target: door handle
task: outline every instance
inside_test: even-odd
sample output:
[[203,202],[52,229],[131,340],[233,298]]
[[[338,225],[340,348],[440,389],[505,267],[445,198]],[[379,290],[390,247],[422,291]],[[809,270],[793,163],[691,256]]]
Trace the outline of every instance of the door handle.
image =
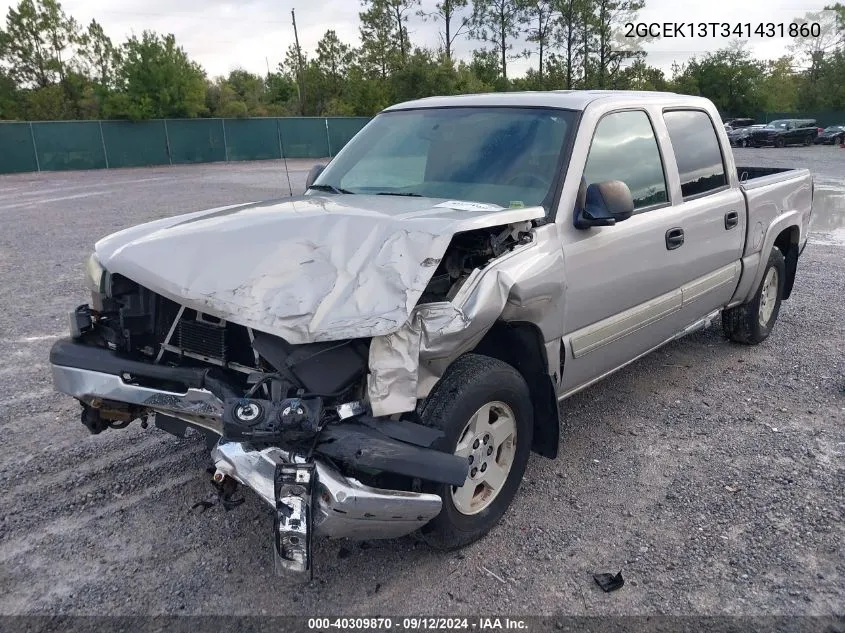
[[678,248],[684,244],[684,232],[682,228],[677,227],[668,230],[665,235],[666,246],[667,250],[673,250]]
[[726,213],[724,219],[725,229],[729,230],[737,226],[739,222],[739,216],[738,212],[734,211],[730,211]]

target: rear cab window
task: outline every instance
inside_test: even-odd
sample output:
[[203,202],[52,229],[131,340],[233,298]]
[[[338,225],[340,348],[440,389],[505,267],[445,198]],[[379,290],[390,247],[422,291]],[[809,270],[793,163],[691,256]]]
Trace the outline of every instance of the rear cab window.
[[728,186],[728,182],[721,147],[710,116],[705,111],[695,110],[669,110],[664,113],[664,120],[667,127],[677,163],[681,184],[682,195],[685,200],[721,190]]

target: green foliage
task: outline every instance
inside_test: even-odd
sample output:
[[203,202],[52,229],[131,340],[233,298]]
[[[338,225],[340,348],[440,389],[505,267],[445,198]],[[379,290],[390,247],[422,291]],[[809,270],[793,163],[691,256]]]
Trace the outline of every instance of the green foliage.
[[556,21],[554,16],[555,4],[553,0],[523,0],[523,12],[521,16],[521,23],[525,27],[524,32],[526,41],[537,44],[538,62],[537,78],[531,80],[532,85],[536,85],[538,90],[544,88],[544,65],[546,54],[554,32]]
[[182,117],[196,117],[207,112],[205,73],[199,65],[191,61],[183,49],[176,44],[173,34],[162,36],[150,31],[144,31],[140,39],[133,34],[122,47],[123,62],[117,77],[118,89],[106,103],[106,109],[112,117],[136,120],[153,118]]
[[425,97],[435,94],[455,94],[457,90],[457,73],[451,60],[440,59],[430,51],[417,49],[409,58],[405,66],[390,77],[390,96],[392,101],[397,102]]
[[107,90],[113,87],[117,70],[120,65],[120,52],[114,45],[112,41],[105,33],[102,27],[96,20],[92,20],[85,33],[79,37],[79,55],[81,69],[99,86]]
[[[458,94],[496,91],[601,88],[673,91],[710,97],[724,114],[754,115],[762,111],[791,112],[845,109],[845,3],[830,4],[824,13],[812,11],[797,21],[822,23],[821,37],[795,38],[789,55],[768,62],[755,59],[741,45],[733,44],[674,66],[669,80],[660,69],[649,65],[642,50],[619,38],[621,24],[635,20],[646,0],[425,0],[360,0],[360,48],[342,41],[334,30],[327,30],[312,51],[289,47],[278,69],[263,76],[238,68],[211,81],[172,36],[146,31],[119,44],[113,42],[96,19],[82,29],[56,0],[15,0],[0,31],[0,119],[21,119],[221,117],[372,115],[392,103],[437,94]],[[440,41],[438,50],[429,50],[414,45],[412,18],[437,23]],[[455,43],[464,36],[477,40],[468,60],[454,59]],[[508,61],[525,56],[533,65],[522,77],[508,77]]]
[[765,67],[763,63],[753,59],[748,51],[740,46],[734,46],[705,55],[701,59],[694,57],[684,66],[677,68],[672,82],[674,90],[688,94],[703,95],[711,99],[720,111],[731,114],[755,113],[761,111],[765,103],[761,88],[765,74]]
[[505,80],[502,76],[502,69],[497,51],[484,49],[478,49],[473,51],[471,63],[469,65],[469,71],[483,83],[489,86],[497,86],[501,88],[505,87]]
[[20,114],[20,94],[17,86],[15,82],[12,78],[4,69],[0,68],[0,119],[11,120],[22,118]]
[[403,66],[406,62],[410,47],[407,26],[408,18],[414,7],[419,6],[419,0],[361,0],[363,11],[359,14],[362,45],[360,59],[366,74],[372,77],[379,76],[385,80],[389,73]]
[[468,6],[470,0],[443,0],[435,4],[435,10],[431,12],[419,11],[417,15],[427,21],[434,21],[442,24],[442,29],[438,32],[440,40],[441,50],[446,59],[451,60],[453,46],[457,38],[468,33],[471,21],[470,15],[461,15],[462,10]]
[[526,19],[526,6],[524,0],[472,0],[473,11],[471,25],[471,34],[476,38],[491,44],[493,52],[497,55],[501,65],[500,70],[502,79],[507,82],[507,62],[509,55],[509,51],[513,50],[513,42],[520,34],[520,26]]
[[669,86],[662,70],[648,66],[643,59],[638,59],[629,66],[623,69],[619,74],[618,81],[620,89],[651,91],[665,91],[669,90]]
[[760,86],[760,93],[763,100],[763,110],[774,112],[786,112],[797,111],[799,96],[799,87],[803,82],[801,77],[797,76],[793,69],[794,61],[791,56],[784,56],[776,60],[766,61],[765,73]]
[[601,88],[618,88],[617,75],[621,70],[623,61],[641,59],[644,55],[635,49],[623,38],[615,40],[614,35],[619,33],[624,24],[635,20],[638,13],[645,5],[645,0],[594,0],[592,14],[588,19],[587,25],[593,42],[591,48],[594,54],[595,72],[595,86]]
[[44,88],[59,82],[67,73],[70,61],[69,49],[80,40],[78,23],[64,13],[60,4],[54,0],[21,0],[17,8],[9,8],[6,19],[6,29],[0,32],[0,49],[13,79],[24,88],[35,87]]

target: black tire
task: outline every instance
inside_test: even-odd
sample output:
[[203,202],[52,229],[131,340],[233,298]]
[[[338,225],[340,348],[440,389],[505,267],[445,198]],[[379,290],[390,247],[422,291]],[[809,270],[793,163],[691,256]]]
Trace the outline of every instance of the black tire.
[[[773,248],[768,260],[760,285],[751,300],[744,304],[724,310],[722,314],[722,325],[724,334],[731,340],[738,343],[753,345],[759,344],[770,335],[778,316],[783,294],[786,273],[784,256],[778,248]],[[763,300],[763,291],[771,269],[775,270],[777,274],[777,291],[773,308],[769,317],[765,324],[760,323],[760,307]]]
[[745,139],[741,139],[743,140],[740,140],[739,144],[741,148],[746,148],[748,145],[747,141]]
[[529,388],[524,379],[513,367],[499,360],[475,354],[466,354],[452,364],[424,402],[420,411],[421,423],[444,431],[444,437],[433,447],[445,452],[454,453],[461,435],[470,419],[484,404],[497,401],[507,404],[514,414],[516,429],[516,440],[511,468],[502,487],[487,507],[476,514],[463,514],[456,507],[452,498],[452,485],[432,485],[429,490],[441,495],[443,506],[439,515],[421,529],[421,535],[426,542],[437,549],[450,550],[465,546],[484,536],[501,518],[515,497],[530,457],[533,428],[533,410]]
[[781,137],[778,137],[774,142],[774,146],[778,148],[782,148],[785,147],[786,143],[785,144],[785,139]]
[[812,145],[814,141],[814,137],[812,135],[808,135],[805,139],[804,144],[806,146],[810,146]]

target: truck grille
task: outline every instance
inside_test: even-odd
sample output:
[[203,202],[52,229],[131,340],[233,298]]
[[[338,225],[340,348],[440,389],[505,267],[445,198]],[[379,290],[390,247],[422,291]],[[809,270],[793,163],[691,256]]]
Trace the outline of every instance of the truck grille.
[[173,343],[184,351],[198,354],[202,356],[221,360],[227,362],[226,328],[188,318],[182,318],[179,323],[175,334]]

